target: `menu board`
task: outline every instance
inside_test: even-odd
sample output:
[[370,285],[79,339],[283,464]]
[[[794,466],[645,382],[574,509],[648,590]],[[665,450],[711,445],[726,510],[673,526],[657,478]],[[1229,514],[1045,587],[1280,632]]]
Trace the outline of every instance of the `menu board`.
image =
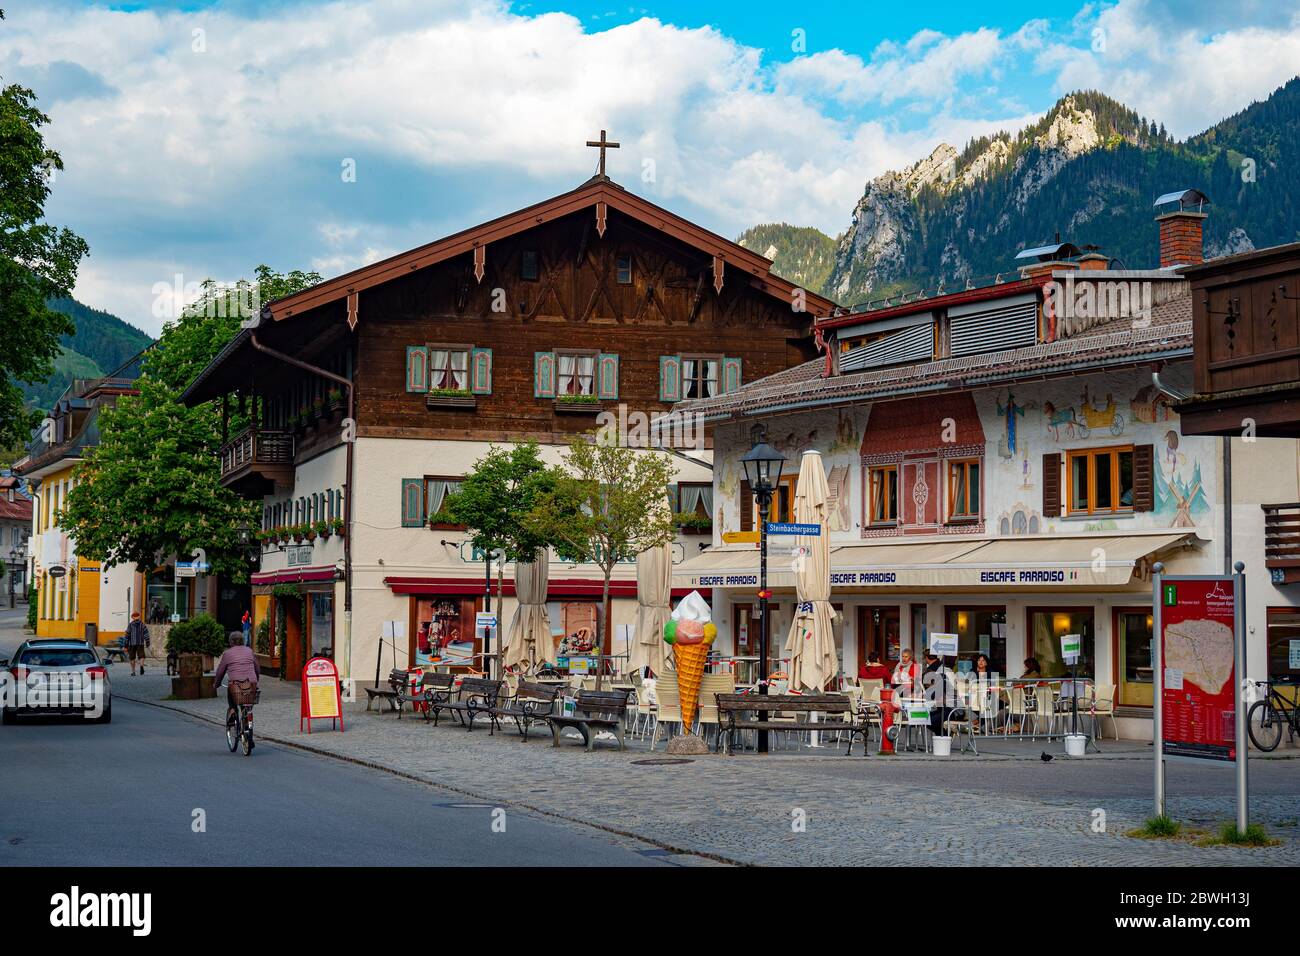
[[339,730],[343,730],[340,681],[337,670],[332,660],[322,657],[316,657],[307,662],[302,671],[300,710],[300,733],[305,722],[307,733],[311,732],[311,719],[329,719],[337,723]]
[[1176,579],[1163,581],[1161,595],[1162,737],[1165,754],[1225,760],[1235,760],[1235,615],[1234,582],[1232,578],[1210,579]]

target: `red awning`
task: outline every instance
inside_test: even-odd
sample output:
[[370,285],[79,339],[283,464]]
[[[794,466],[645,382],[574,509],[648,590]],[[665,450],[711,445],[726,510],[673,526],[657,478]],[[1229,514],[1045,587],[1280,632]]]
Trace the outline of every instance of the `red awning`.
[[336,566],[305,567],[254,573],[251,577],[251,583],[255,585],[328,581],[334,580],[337,573]]
[[[386,577],[383,582],[396,594],[478,595],[483,592],[484,580],[459,577]],[[582,597],[600,599],[604,582],[600,579],[553,579],[548,582],[548,598],[555,599]],[[610,582],[610,597],[635,598],[637,593],[636,580],[617,580]],[[683,597],[692,590],[699,590],[706,599],[711,598],[711,589],[695,589],[683,587],[672,589],[672,597]],[[503,583],[503,594],[507,596],[516,595],[513,578],[506,578]],[[495,577],[492,582],[493,594],[496,589]]]

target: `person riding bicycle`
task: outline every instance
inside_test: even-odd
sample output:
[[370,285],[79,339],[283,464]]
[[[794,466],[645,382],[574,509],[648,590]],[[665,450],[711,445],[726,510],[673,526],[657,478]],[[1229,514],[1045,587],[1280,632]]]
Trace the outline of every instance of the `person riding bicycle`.
[[[256,687],[259,677],[253,649],[243,643],[243,634],[239,631],[231,631],[228,635],[228,648],[222,655],[217,665],[214,676],[214,688],[219,688],[224,677],[229,677],[231,684],[235,681],[251,681]],[[233,711],[236,706],[229,685],[227,695],[229,711]]]

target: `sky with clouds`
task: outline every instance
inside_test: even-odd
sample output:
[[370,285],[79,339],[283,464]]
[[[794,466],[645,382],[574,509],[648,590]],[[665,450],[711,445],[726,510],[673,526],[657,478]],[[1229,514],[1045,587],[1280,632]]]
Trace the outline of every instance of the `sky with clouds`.
[[758,221],[785,221],[841,233],[868,179],[921,158],[943,140],[959,147],[971,137],[1030,123],[1070,89],[1097,88],[1186,137],[1264,97],[1300,70],[1300,6],[1293,2],[1120,0],[1112,3],[818,3],[645,1],[628,7],[594,0],[379,0],[367,3],[243,0],[102,4],[57,0],[0,0],[0,81],[31,86],[52,120],[45,135],[65,160],[46,213],[84,236],[92,248],[75,289],[78,298],[157,334],[156,284],[247,277],[260,262],[277,269],[312,268],[329,277],[570,189],[593,173],[596,156],[583,144],[603,127],[623,146],[609,155],[609,174],[628,188],[731,238]]

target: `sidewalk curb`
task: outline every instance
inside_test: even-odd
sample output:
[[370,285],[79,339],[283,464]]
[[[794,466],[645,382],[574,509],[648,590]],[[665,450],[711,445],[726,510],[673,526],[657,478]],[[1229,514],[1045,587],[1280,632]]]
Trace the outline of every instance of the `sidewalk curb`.
[[[546,817],[639,841],[670,852],[676,855],[691,856],[737,867],[755,867],[761,865],[727,857],[713,852],[689,849],[665,842],[661,839],[603,824],[576,818],[518,801],[492,798],[471,790],[427,779],[416,774],[373,761],[337,753],[325,749],[267,734],[259,734],[261,739],[301,751],[376,770],[429,787],[468,797],[498,806],[508,806]],[[118,692],[115,696],[136,703],[157,708],[206,722],[218,727],[223,726],[218,720],[158,701],[140,699]]]

